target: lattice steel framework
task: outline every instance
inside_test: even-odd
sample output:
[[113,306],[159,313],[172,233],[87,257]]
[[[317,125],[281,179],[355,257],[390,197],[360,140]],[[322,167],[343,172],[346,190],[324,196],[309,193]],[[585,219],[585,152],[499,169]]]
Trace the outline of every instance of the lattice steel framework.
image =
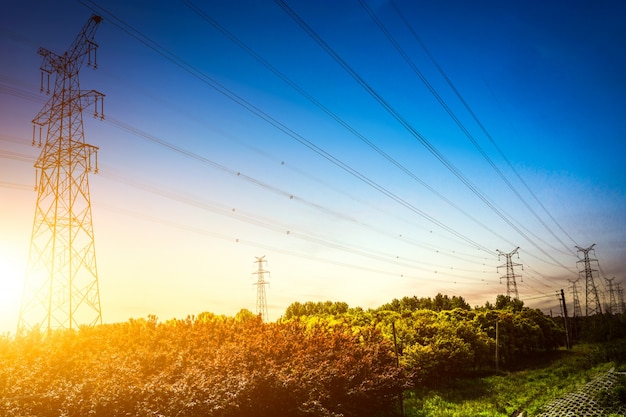
[[268,320],[268,310],[266,296],[265,285],[269,285],[269,281],[265,281],[265,274],[269,274],[269,271],[263,270],[263,264],[268,262],[264,259],[265,255],[261,257],[256,257],[255,263],[259,264],[258,265],[257,271],[252,274],[257,275],[257,280],[254,285],[257,285],[257,295],[256,308],[257,314],[261,316],[261,317],[264,322]]
[[[37,144],[42,149],[35,165],[37,198],[31,240],[27,272],[18,322],[18,335],[35,328],[49,331],[60,328],[75,328],[82,324],[94,325],[102,322],[88,176],[93,169],[97,172],[97,147],[84,142],[83,111],[87,107],[94,105],[94,117],[103,118],[103,94],[94,90],[80,90],[78,72],[86,59],[88,66],[96,67],[96,45],[94,35],[101,20],[100,16],[92,15],[66,52],[60,56],[42,47],[37,52],[44,58],[41,67],[41,91],[50,94],[50,77],[54,76],[53,92],[45,106],[33,119],[33,145]],[[45,141],[41,143],[45,129]]]
[[521,280],[521,275],[516,275],[513,268],[518,266],[523,268],[522,264],[512,262],[512,255],[517,254],[519,259],[519,247],[518,247],[512,251],[508,253],[504,253],[498,249],[498,261],[503,255],[506,259],[506,263],[503,265],[497,267],[498,272],[500,268],[506,267],[507,272],[505,276],[501,276],[500,283],[502,282],[502,278],[506,278],[507,286],[507,296],[511,297],[515,299],[519,299],[519,295],[517,287],[516,279],[518,276]]
[[582,317],[582,310],[580,305],[578,289],[577,287],[578,279],[574,281],[567,280],[571,283],[572,289],[572,296],[574,309],[573,310],[573,317]]
[[620,313],[624,314],[625,312],[626,314],[626,305],[624,297],[624,292],[622,288],[621,287],[621,283],[617,283],[617,291],[619,302]]
[[582,248],[576,245],[576,249],[584,254],[584,258],[576,262],[579,267],[579,275],[585,278],[585,290],[586,316],[597,314],[602,314],[601,304],[595,282],[595,277],[598,273],[598,269],[593,269],[591,265],[594,261],[597,265],[597,259],[589,259],[589,252],[593,250],[595,243],[588,248]]
[[619,308],[617,303],[616,292],[614,289],[614,283],[615,277],[611,278],[605,278],[606,281],[608,286],[609,297],[608,310],[608,314],[615,314],[619,313]]

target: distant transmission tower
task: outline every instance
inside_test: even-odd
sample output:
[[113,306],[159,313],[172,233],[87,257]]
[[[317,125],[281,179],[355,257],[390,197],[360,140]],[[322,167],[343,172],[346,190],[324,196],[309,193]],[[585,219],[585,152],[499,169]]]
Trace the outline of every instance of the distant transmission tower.
[[580,304],[578,290],[577,285],[578,279],[574,281],[568,281],[571,283],[572,287],[572,294],[574,310],[573,311],[573,317],[582,317],[582,310]]
[[576,245],[578,252],[582,252],[584,255],[584,259],[577,261],[577,265],[583,264],[583,269],[579,269],[579,273],[581,277],[584,277],[585,281],[585,292],[586,312],[586,316],[597,314],[602,314],[601,305],[594,279],[598,272],[598,270],[591,267],[591,262],[597,262],[597,259],[589,259],[589,252],[594,249],[595,243],[588,248],[584,249]]
[[256,306],[257,314],[260,315],[263,321],[266,322],[268,318],[268,312],[266,296],[265,285],[270,284],[264,278],[264,274],[269,274],[269,271],[263,270],[263,263],[267,263],[264,256],[260,257],[256,257],[256,261],[254,262],[258,264],[258,270],[252,274],[257,274],[257,282],[254,284],[257,285],[257,297]]
[[[32,328],[46,329],[75,328],[82,324],[93,325],[102,323],[89,187],[88,174],[93,169],[97,172],[97,147],[85,143],[82,110],[94,104],[94,117],[103,118],[103,94],[93,90],[80,90],[78,72],[87,58],[87,65],[96,68],[96,44],[93,39],[101,17],[92,15],[66,52],[60,56],[42,47],[37,52],[44,58],[41,67],[41,91],[50,94],[50,76],[55,75],[52,95],[44,107],[33,120],[33,144],[43,148],[35,164],[37,199],[31,239],[27,271],[18,322],[18,334],[23,334]],[[45,141],[42,146],[42,132],[45,127]]]
[[605,278],[607,282],[609,293],[609,304],[608,309],[609,309],[608,313],[611,314],[616,314],[619,312],[618,307],[617,300],[613,284],[614,284],[615,277],[609,279]]
[[509,253],[504,253],[498,249],[498,261],[502,255],[506,258],[506,264],[497,267],[498,272],[500,268],[506,267],[507,272],[505,276],[501,276],[500,280],[500,284],[503,277],[507,279],[507,296],[515,299],[519,299],[519,295],[516,282],[516,277],[522,277],[519,275],[515,275],[514,271],[514,267],[519,266],[523,268],[522,264],[512,262],[512,255],[517,254],[519,259],[519,252],[518,254],[519,246],[516,249]]
[[621,287],[621,283],[617,283],[617,290],[619,302],[620,309],[620,313],[622,314],[626,313],[626,305],[624,295],[624,291]]

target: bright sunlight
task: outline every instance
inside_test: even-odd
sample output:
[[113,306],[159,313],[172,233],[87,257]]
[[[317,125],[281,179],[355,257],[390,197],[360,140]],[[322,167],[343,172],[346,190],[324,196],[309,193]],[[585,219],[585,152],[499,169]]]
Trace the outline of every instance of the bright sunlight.
[[20,304],[21,294],[25,271],[25,267],[22,256],[18,256],[17,251],[11,249],[5,244],[0,244],[0,331],[3,332],[16,327]]

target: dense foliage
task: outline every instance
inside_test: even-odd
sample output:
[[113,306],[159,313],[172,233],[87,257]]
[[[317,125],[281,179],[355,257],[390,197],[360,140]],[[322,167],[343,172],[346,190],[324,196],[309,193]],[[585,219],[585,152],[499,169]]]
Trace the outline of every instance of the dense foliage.
[[35,332],[26,337],[14,340],[4,339],[0,344],[0,416],[69,416],[248,416],[391,416],[397,409],[397,397],[407,383],[395,361],[392,344],[374,329],[356,329],[343,325],[305,324],[299,321],[265,324],[249,313],[230,318],[204,313],[198,317],[159,323],[154,317],[117,324],[82,328],[78,331],[59,331],[45,336]]
[[426,297],[419,298],[415,296],[409,297],[404,297],[401,299],[394,299],[389,303],[383,305],[376,310],[383,311],[388,310],[402,313],[402,312],[422,310],[431,310],[435,311],[450,310],[458,308],[466,310],[470,310],[470,305],[465,301],[463,297],[457,296],[450,297],[439,293],[434,298]]
[[[397,299],[374,310],[365,311],[359,308],[351,309],[344,303],[331,302],[303,304],[295,303],[287,308],[286,318],[297,317],[299,321],[341,323],[360,328],[372,327],[380,330],[390,341],[394,341],[399,363],[412,378],[414,384],[436,385],[474,372],[495,368],[496,323],[498,323],[499,366],[504,369],[516,367],[519,362],[539,352],[551,351],[565,344],[565,333],[561,323],[543,314],[540,310],[524,307],[521,301],[502,295],[498,296],[494,305],[488,303],[485,307],[471,309],[462,297],[450,297],[439,294],[433,298],[406,297]],[[333,313],[339,309],[346,312]]]
[[297,302],[292,303],[286,310],[284,318],[288,320],[296,317],[318,315],[335,315],[347,313],[349,308],[348,304],[344,302],[333,302],[329,301],[321,302],[309,302],[311,301],[303,303]]
[[578,317],[571,320],[572,324],[574,338],[583,342],[594,343],[599,343],[610,342],[615,340],[626,339],[626,313],[612,315],[604,313],[587,317]]
[[[233,317],[217,316],[210,313],[162,323],[153,317],[114,324],[43,334],[34,331],[26,337],[0,339],[0,416],[64,416],[171,416],[258,417],[283,415],[325,417],[374,416],[381,417],[398,415],[401,392],[411,386],[434,387],[478,372],[493,372],[497,344],[500,369],[513,369],[526,358],[563,346],[565,339],[562,324],[510,297],[498,296],[495,303],[472,309],[463,298],[438,294],[435,298],[403,297],[375,309],[350,308],[345,302],[296,302],[288,307],[283,318],[275,323],[266,323],[245,309]],[[610,335],[617,335],[624,321],[601,322]],[[581,327],[600,327],[596,322],[579,323]]]

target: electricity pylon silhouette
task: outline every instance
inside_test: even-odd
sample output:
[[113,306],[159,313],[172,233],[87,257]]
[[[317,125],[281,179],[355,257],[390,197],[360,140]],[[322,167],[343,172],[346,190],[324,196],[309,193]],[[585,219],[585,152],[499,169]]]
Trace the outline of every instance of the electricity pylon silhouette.
[[[50,331],[54,329],[75,328],[82,324],[93,325],[102,323],[88,175],[93,168],[97,172],[97,147],[85,143],[82,110],[94,104],[94,117],[103,118],[103,94],[94,90],[80,90],[78,72],[86,58],[89,66],[96,68],[96,45],[94,35],[101,20],[100,16],[92,15],[66,51],[61,56],[42,47],[37,52],[44,58],[41,67],[41,92],[50,93],[50,77],[54,75],[53,93],[46,104],[33,120],[33,145],[37,144],[42,150],[35,164],[37,197],[26,276],[18,321],[18,334],[23,334],[34,328]],[[45,141],[42,146],[42,134],[45,127]]]
[[608,314],[616,314],[620,311],[618,311],[618,306],[615,291],[613,286],[615,278],[615,277],[611,278],[604,278],[607,282],[609,294]]
[[574,281],[567,280],[571,283],[572,287],[572,291],[573,305],[574,306],[573,313],[573,317],[582,317],[582,312],[580,304],[578,290],[577,285],[578,279]]
[[600,301],[595,283],[594,276],[598,274],[598,269],[592,269],[591,262],[597,262],[597,259],[589,259],[589,252],[594,249],[595,243],[588,248],[583,248],[576,246],[578,252],[582,252],[585,257],[581,260],[577,261],[577,265],[583,264],[583,268],[579,270],[580,276],[585,278],[585,290],[586,316],[597,314],[602,314],[602,310]]
[[497,249],[498,255],[498,261],[502,255],[506,258],[506,264],[496,267],[499,272],[499,268],[506,267],[507,272],[505,276],[501,276],[500,281],[501,283],[502,278],[506,278],[507,282],[507,296],[511,298],[512,294],[514,299],[519,299],[519,295],[516,282],[516,277],[522,277],[519,275],[515,275],[514,271],[514,267],[519,266],[523,268],[522,264],[512,262],[512,256],[517,253],[519,259],[519,252],[518,254],[519,247],[508,253],[505,253]]
[[617,290],[619,302],[619,312],[623,314],[626,313],[626,304],[625,302],[623,289],[621,287],[621,283],[617,283]]
[[257,275],[257,281],[253,284],[257,286],[257,296],[256,307],[257,315],[260,315],[263,321],[266,322],[268,319],[268,312],[266,296],[265,285],[270,284],[264,278],[264,274],[269,274],[269,271],[263,270],[263,262],[267,263],[264,256],[260,257],[256,257],[256,261],[254,262],[258,264],[258,270],[252,274]]

